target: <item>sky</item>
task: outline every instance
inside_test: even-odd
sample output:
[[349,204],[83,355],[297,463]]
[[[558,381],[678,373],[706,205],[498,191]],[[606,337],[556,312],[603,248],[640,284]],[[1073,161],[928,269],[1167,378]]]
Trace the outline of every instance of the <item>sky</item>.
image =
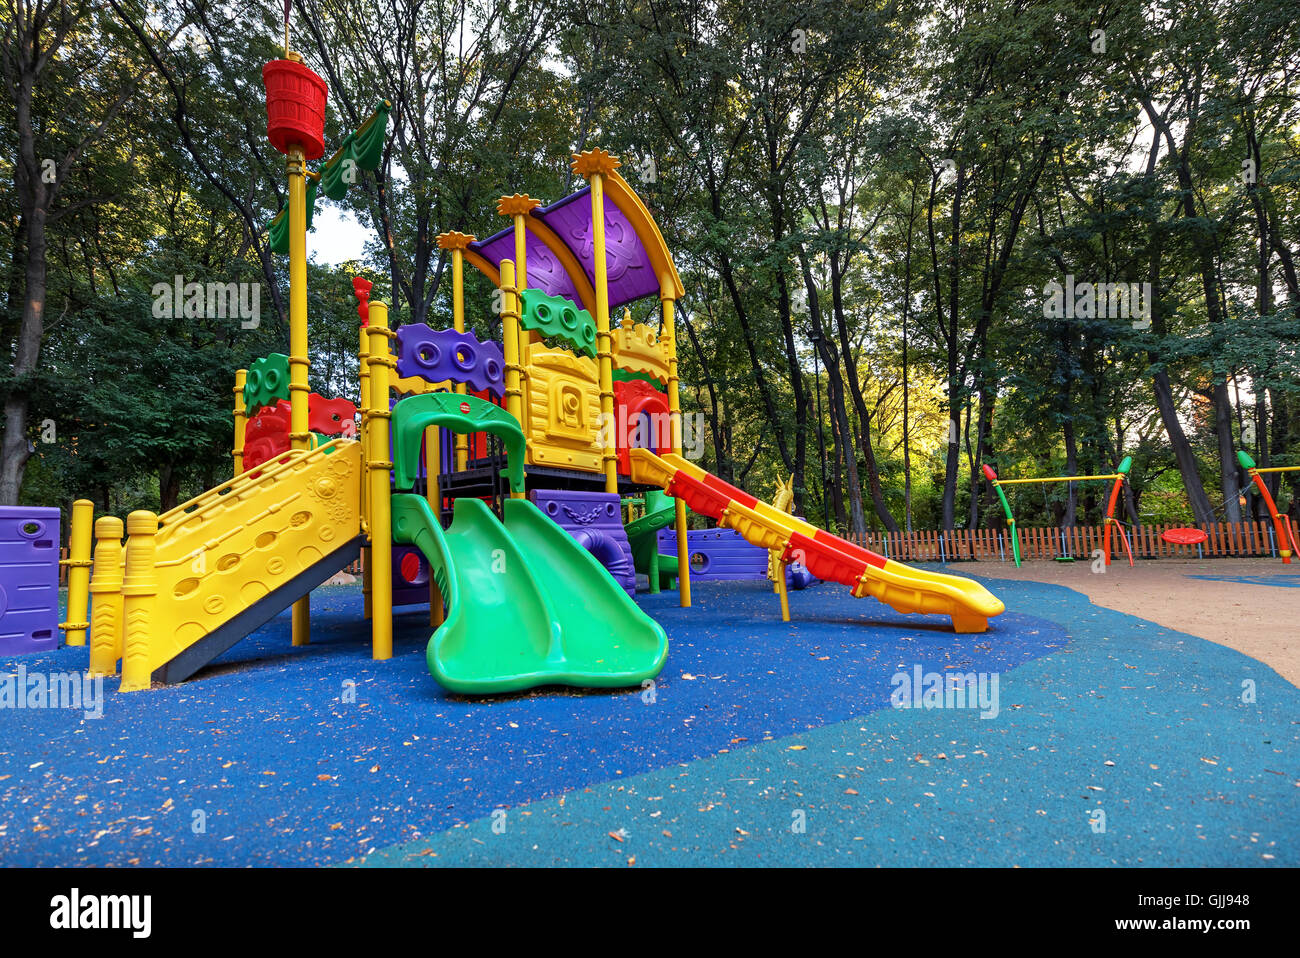
[[308,253],[315,261],[332,266],[350,260],[361,260],[365,242],[368,238],[369,228],[361,225],[355,215],[332,204],[319,204],[313,219],[313,229],[308,235]]

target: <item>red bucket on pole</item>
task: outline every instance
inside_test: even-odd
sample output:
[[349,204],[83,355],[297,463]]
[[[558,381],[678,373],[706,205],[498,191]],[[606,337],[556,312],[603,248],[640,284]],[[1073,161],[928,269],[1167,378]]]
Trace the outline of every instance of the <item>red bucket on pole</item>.
[[279,152],[288,155],[294,146],[301,146],[306,160],[320,159],[324,152],[324,122],[328,88],[324,80],[303,64],[290,59],[279,59],[268,62],[263,69],[264,84],[267,90],[268,138]]

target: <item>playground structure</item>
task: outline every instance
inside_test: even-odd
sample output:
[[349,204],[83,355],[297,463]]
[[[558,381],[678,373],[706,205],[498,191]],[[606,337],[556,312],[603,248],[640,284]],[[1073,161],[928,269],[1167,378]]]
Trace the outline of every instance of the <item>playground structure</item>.
[[1244,451],[1238,450],[1237,455],[1239,464],[1247,473],[1265,504],[1274,525],[1278,552],[1284,564],[1290,564],[1292,555],[1298,551],[1290,522],[1281,515],[1274,499],[1263,477],[1263,475],[1300,471],[1300,466],[1258,467],[1251,456]]
[[[272,250],[289,255],[289,348],[235,372],[233,478],[160,515],[146,511],[94,520],[88,500],[74,506],[69,559],[67,644],[89,643],[90,672],[121,675],[123,692],[184,680],[283,610],[292,607],[292,644],[310,643],[310,592],[363,555],[365,608],[374,660],[392,657],[393,606],[425,600],[434,632],[426,649],[430,673],[448,690],[465,694],[507,692],[540,685],[627,686],[656,676],[667,656],[667,635],[632,599],[639,548],[655,591],[670,560],[681,607],[691,606],[691,538],[686,525],[687,508],[718,523],[717,537],[750,544],[757,577],[771,577],[788,621],[787,580],[820,577],[884,602],[899,612],[949,615],[957,632],[981,632],[1004,605],[972,580],[908,568],[790,516],[792,490],[778,490],[778,506],[762,502],[684,460],[673,311],[683,287],[659,229],[611,155],[597,148],[575,155],[571,169],[589,185],[549,206],[521,193],[502,197],[497,209],[511,224],[485,241],[454,231],[438,236],[451,261],[453,327],[438,331],[420,323],[389,329],[387,305],[370,299],[370,283],[353,281],[361,321],[358,356],[359,405],[311,393],[308,383],[306,234],[318,188],[337,199],[346,188],[339,164],[374,170],[382,152],[389,106],[383,103],[316,172],[306,165],[324,155],[325,84],[286,47],[286,57],[266,66],[268,138],[287,158],[288,204],[269,226]],[[464,264],[486,276],[499,302],[501,342],[481,339],[465,325]],[[612,329],[610,312],[654,294],[659,298],[660,325],[635,322],[628,310]],[[625,527],[620,507],[642,495],[647,515]],[[670,530],[675,555],[660,555],[659,534]]]
[[1127,554],[1130,567],[1134,565],[1133,555],[1123,524],[1114,516],[1119,496],[1132,465],[1131,457],[1125,456],[1119,464],[1114,473],[1096,475],[1031,477],[1008,479],[1000,479],[993,467],[987,464],[982,465],[983,474],[995,491],[1003,508],[1007,522],[1014,561],[1018,569],[1022,563],[1015,518],[1003,486],[1036,483],[1045,485],[1059,482],[1112,481],[1104,518],[1104,541],[1102,551],[1105,565],[1109,566],[1112,560],[1113,544],[1113,532],[1117,531]]

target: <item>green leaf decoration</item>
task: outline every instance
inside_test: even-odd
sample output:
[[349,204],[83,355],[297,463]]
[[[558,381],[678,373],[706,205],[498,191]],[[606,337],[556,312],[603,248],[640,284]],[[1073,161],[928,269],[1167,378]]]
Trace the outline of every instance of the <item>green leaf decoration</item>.
[[[289,251],[289,219],[287,207],[280,211],[270,223],[269,228],[270,248],[273,253],[288,255]],[[314,208],[317,192],[317,182],[308,178],[306,194],[306,229],[311,230],[314,216]]]

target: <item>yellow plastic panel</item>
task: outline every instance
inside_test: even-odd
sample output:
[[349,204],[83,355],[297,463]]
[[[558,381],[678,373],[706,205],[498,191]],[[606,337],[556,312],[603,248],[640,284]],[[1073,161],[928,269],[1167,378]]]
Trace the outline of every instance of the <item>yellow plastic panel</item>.
[[151,672],[224,623],[360,534],[361,444],[351,439],[336,439],[310,452],[292,451],[162,515],[154,561],[157,598],[150,624],[148,659]]
[[525,395],[525,430],[528,442],[528,463],[600,473],[602,449],[598,441],[600,402],[596,363],[588,358],[576,355],[566,350],[553,349],[539,343],[529,346]]

